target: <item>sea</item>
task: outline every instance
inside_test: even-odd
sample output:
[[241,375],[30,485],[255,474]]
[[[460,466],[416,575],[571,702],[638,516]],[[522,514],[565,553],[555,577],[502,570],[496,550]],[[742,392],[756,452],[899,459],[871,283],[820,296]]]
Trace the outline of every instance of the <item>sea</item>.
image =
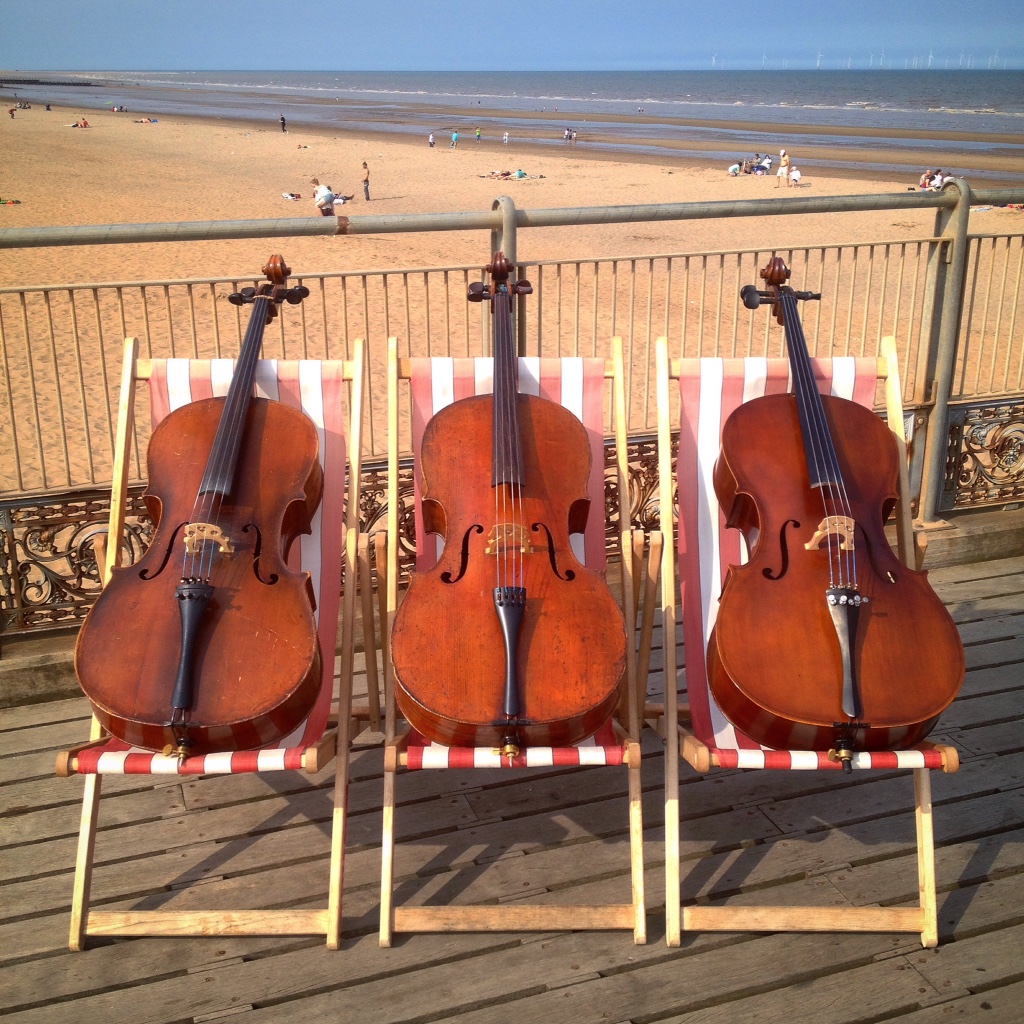
[[[660,151],[658,141],[668,141],[676,155],[732,159],[750,149],[765,152],[779,148],[779,127],[807,126],[815,130],[815,143],[838,151],[838,157],[819,163],[843,168],[843,153],[858,147],[884,150],[893,158],[877,168],[852,159],[848,165],[867,170],[901,168],[900,150],[935,150],[937,160],[955,142],[959,174],[1024,181],[1024,71],[996,70],[875,70],[566,72],[158,72],[0,72],[0,93],[35,104],[48,102],[85,110],[124,106],[136,116],[188,115],[247,120],[275,125],[283,114],[288,124],[416,134],[508,130],[520,142],[561,145],[565,128],[575,129],[585,144],[589,133],[601,139],[590,144],[621,155]],[[970,166],[973,153],[1001,154],[1018,160],[1019,174],[996,173]],[[701,144],[688,152],[688,142]]]

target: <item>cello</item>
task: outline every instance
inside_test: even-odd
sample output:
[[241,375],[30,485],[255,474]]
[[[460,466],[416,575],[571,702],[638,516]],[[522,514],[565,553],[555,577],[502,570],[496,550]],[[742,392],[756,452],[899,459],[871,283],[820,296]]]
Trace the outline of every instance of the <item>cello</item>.
[[293,571],[287,564],[288,549],[299,534],[308,533],[323,490],[315,425],[299,410],[252,394],[264,330],[283,302],[300,303],[309,289],[286,286],[290,271],[280,256],[272,256],[264,270],[269,282],[229,296],[232,304],[253,306],[227,397],[198,400],[172,411],[153,431],[147,452],[148,484],[144,499],[155,525],[152,543],[136,565],[116,569],[83,624],[76,644],[75,665],[79,681],[103,729],[128,743],[179,757],[250,748],[270,743],[293,731],[309,713],[321,685],[321,661],[309,574]]
[[927,581],[927,574],[900,563],[885,536],[884,525],[897,502],[900,453],[890,430],[872,411],[849,400],[819,394],[796,303],[821,296],[788,287],[789,270],[777,256],[760,273],[768,289],[745,286],[740,293],[748,309],[769,301],[784,328],[795,393],[760,397],[738,407],[725,422],[713,483],[728,526],[740,530],[750,551],[747,564],[729,567],[707,653],[709,686],[726,717],[754,740],[774,748],[825,749],[848,770],[854,751],[908,748],[924,739],[960,689],[964,674],[964,650],[951,617]]
[[584,530],[589,510],[590,445],[585,427],[571,412],[554,402],[520,392],[512,312],[513,296],[533,291],[527,281],[509,282],[512,266],[499,251],[488,267],[492,284],[473,283],[469,299],[491,302],[494,344],[493,393],[460,399],[441,410],[427,423],[421,445],[422,506],[426,532],[444,536],[444,550],[432,569],[414,573],[394,622],[391,647],[397,703],[410,725],[430,740],[447,745],[495,747],[512,762],[522,745],[566,746],[590,736],[607,720],[617,700],[625,664],[626,642],[624,618],[601,573],[578,562],[570,545],[570,535]]

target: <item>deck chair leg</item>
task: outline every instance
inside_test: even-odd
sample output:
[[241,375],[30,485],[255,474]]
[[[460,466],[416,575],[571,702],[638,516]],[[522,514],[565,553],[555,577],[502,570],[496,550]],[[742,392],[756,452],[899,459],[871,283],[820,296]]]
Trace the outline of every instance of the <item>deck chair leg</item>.
[[366,667],[368,710],[370,730],[379,734],[382,730],[380,691],[376,657],[377,648],[370,556],[370,537],[366,534],[360,533],[358,543],[358,556],[360,584],[361,611],[363,627],[363,644]]
[[[394,928],[394,819],[396,771],[385,768],[384,776],[383,799],[382,855],[379,946],[386,948],[391,946]],[[388,747],[385,755],[395,749]]]
[[938,934],[934,838],[930,770],[918,767],[914,772],[915,806],[919,884],[922,919],[921,943],[926,948],[934,948],[938,943]]
[[345,713],[343,700],[336,735],[335,768],[328,897],[328,907],[326,923],[326,942],[329,949],[340,948],[342,925],[342,897],[344,885],[344,859],[347,819],[347,803],[352,720],[350,715]]
[[647,943],[644,874],[644,861],[642,809],[641,760],[640,744],[632,740],[628,745],[629,768],[628,766],[629,811],[632,897],[634,914],[634,943],[638,945]]
[[69,949],[79,952],[85,948],[87,931],[92,873],[101,784],[101,776],[89,775],[84,778],[84,788],[73,890],[69,942]]

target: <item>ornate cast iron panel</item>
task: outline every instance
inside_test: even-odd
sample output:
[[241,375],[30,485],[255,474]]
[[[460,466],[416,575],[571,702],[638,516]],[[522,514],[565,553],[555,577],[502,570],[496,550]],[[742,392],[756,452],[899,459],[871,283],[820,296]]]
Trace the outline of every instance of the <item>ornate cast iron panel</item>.
[[[99,575],[94,542],[106,530],[109,513],[109,492],[91,491],[32,499],[10,500],[0,505],[0,631],[16,634],[79,624],[99,593]],[[639,437],[629,442],[629,484],[632,527],[650,529],[659,525],[656,440],[652,437]],[[375,462],[364,465],[360,504],[361,529],[371,534],[386,529],[386,463]],[[122,565],[136,562],[152,539],[152,524],[140,497],[143,486],[134,487],[130,493]],[[401,575],[405,577],[413,566],[415,537],[412,466],[409,460],[400,463],[400,499]],[[607,443],[605,451],[606,510],[614,507],[616,482],[615,447]],[[618,543],[618,523],[611,519],[606,540],[611,552]]]
[[1000,505],[1024,500],[1024,403],[1017,399],[1004,399],[949,407],[946,469],[941,502],[942,511]]
[[[84,617],[100,589],[95,540],[106,533],[110,505],[109,492],[87,491],[59,496],[5,501],[0,506],[0,631],[23,632],[76,624]],[[125,565],[136,561],[151,541],[151,522],[139,497],[142,487],[137,487],[129,495],[122,561]]]

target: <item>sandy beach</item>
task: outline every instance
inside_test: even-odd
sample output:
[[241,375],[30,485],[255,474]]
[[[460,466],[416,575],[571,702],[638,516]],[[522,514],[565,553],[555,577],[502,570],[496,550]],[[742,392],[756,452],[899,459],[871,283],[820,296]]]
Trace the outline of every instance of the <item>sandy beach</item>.
[[[0,197],[20,199],[20,205],[0,205],[0,227],[275,218],[317,216],[310,181],[314,176],[354,199],[343,208],[348,216],[489,210],[495,197],[507,193],[524,209],[742,199],[777,196],[905,192],[917,179],[902,172],[805,173],[799,188],[777,189],[775,176],[731,178],[722,162],[674,156],[670,150],[625,160],[603,154],[584,139],[575,145],[502,145],[496,112],[479,111],[483,141],[463,132],[454,151],[448,135],[438,134],[436,146],[392,132],[362,132],[292,125],[282,133],[277,123],[237,122],[161,115],[155,124],[137,123],[135,114],[34,106],[0,122],[5,159],[0,184]],[[0,250],[0,278],[5,286],[172,279],[254,273],[272,251],[282,251],[296,273],[486,262],[489,237],[480,231],[347,237]],[[934,218],[931,210],[897,212],[523,230],[519,238],[519,257],[526,260],[718,250],[760,244],[813,244],[930,234]],[[777,148],[789,148],[797,168],[803,156],[828,154],[814,145],[813,130],[779,128]],[[973,215],[994,231],[1020,224],[1020,211],[993,209]],[[521,169],[529,176],[519,181],[494,180],[490,173]],[[362,199],[361,162],[371,171],[371,202]],[[956,140],[950,140],[948,167],[957,167]],[[864,152],[866,164],[885,160],[885,152]],[[922,169],[936,159],[935,149],[920,153]],[[551,113],[553,135],[566,116]],[[68,127],[85,116],[88,129]]]

